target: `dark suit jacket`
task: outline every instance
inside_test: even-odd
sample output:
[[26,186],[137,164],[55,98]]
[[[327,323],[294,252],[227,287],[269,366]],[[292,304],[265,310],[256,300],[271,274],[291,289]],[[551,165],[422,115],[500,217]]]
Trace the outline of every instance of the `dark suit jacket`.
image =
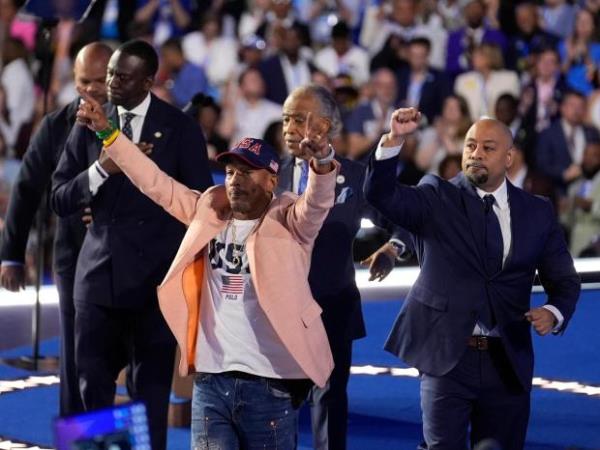
[[[565,186],[562,175],[564,171],[571,165],[573,161],[568,148],[567,138],[564,133],[560,120],[555,120],[550,126],[540,133],[537,140],[535,154],[536,168],[541,172],[551,178],[560,188]],[[594,130],[590,127],[584,125],[583,128],[586,139],[590,135],[594,134]]]
[[[434,69],[430,68],[427,74],[421,90],[421,97],[419,103],[418,108],[427,118],[429,123],[432,124],[435,117],[441,114],[442,106],[445,99],[452,91],[449,81],[444,73]],[[398,70],[397,74],[398,88],[398,94],[397,103],[400,104],[407,98],[410,81],[410,67],[404,66]]]
[[[89,188],[88,168],[99,157],[102,142],[86,127],[76,125],[71,133],[53,178],[52,207],[61,216],[70,214],[85,204],[91,204],[93,221],[85,238],[78,260],[75,281],[74,300],[116,307],[138,307],[152,305],[156,300],[156,288],[165,274],[185,232],[185,227],[142,193],[122,174],[111,175],[92,198]],[[204,190],[212,184],[208,164],[205,144],[201,131],[191,118],[153,95],[144,123],[140,140],[154,144],[151,157],[163,171],[191,188]],[[117,124],[116,107],[107,104],[107,113]]]
[[512,246],[502,270],[495,274],[486,273],[484,261],[485,256],[484,215],[483,203],[469,181],[461,174],[449,182],[428,174],[416,188],[402,185],[389,186],[394,177],[395,157],[387,160],[372,161],[365,185],[367,200],[392,221],[404,227],[414,235],[416,250],[421,269],[419,276],[409,293],[392,329],[385,348],[423,372],[437,376],[446,374],[457,364],[467,347],[467,343],[488,295],[497,321],[497,326],[509,359],[520,382],[525,389],[530,389],[533,370],[533,354],[530,325],[523,315],[530,309],[531,289],[536,270],[548,295],[548,303],[555,306],[564,317],[563,331],[573,314],[580,289],[580,281],[549,201],[529,194],[507,182],[511,221]]
[[[79,98],[59,110],[47,115],[41,123],[39,129],[33,137],[24,156],[18,176],[12,191],[4,227],[0,259],[24,263],[27,240],[37,209],[44,194],[49,187],[51,178],[61,155],[68,135],[73,126]],[[59,275],[74,276],[77,257],[86,229],[81,219],[83,213],[78,209],[73,215],[58,219],[55,238],[54,255],[54,269]]]
[[[447,46],[446,63],[446,71],[450,76],[455,77],[459,74],[467,70],[470,70],[470,68],[461,67],[460,58],[466,47],[466,28],[464,27],[449,34]],[[508,45],[507,39],[501,31],[485,27],[482,39],[482,43],[488,43],[498,45],[504,54],[506,54]]]
[[[275,54],[262,61],[259,66],[259,70],[265,82],[266,90],[265,96],[267,99],[279,104],[283,104],[289,93],[279,54]],[[308,63],[309,69],[312,73],[315,69],[311,63]]]
[[[364,337],[366,333],[361,309],[360,294],[355,282],[355,273],[352,252],[352,245],[354,238],[360,227],[361,218],[364,217],[366,204],[362,191],[366,167],[343,158],[336,158],[342,164],[335,190],[336,201],[329,213],[316,239],[312,255],[309,283],[314,297],[323,309],[323,320],[330,339],[341,336],[350,340]],[[282,161],[280,170],[278,192],[292,191],[293,169],[295,158],[289,157]]]

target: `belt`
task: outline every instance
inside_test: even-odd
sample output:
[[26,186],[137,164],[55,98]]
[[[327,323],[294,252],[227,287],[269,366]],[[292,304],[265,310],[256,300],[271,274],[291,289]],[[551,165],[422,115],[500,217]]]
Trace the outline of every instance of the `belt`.
[[501,345],[501,340],[499,337],[477,336],[470,336],[467,341],[467,345],[480,351],[489,351],[492,347],[496,347]]

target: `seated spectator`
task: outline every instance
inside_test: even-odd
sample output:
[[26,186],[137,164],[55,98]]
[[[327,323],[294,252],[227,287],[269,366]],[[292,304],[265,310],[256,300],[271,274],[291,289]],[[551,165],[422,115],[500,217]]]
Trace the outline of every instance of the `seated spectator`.
[[451,92],[449,81],[444,73],[434,69],[429,66],[430,41],[425,38],[414,38],[409,42],[407,54],[408,65],[401,68],[398,72],[398,96],[397,103],[403,106],[416,108],[426,116],[428,123],[433,123],[435,117],[441,113],[443,103],[445,99]]
[[580,256],[583,250],[589,247],[593,240],[600,232],[600,139],[596,138],[587,142],[582,161],[582,176],[569,187],[567,198],[564,203],[563,210],[561,216],[561,221],[570,231],[570,250],[573,256]]
[[352,40],[351,31],[345,22],[339,22],[331,29],[331,44],[316,53],[314,61],[315,66],[332,78],[340,74],[347,74],[351,76],[355,83],[359,86],[367,82],[369,77],[369,58],[367,52],[360,47],[353,44]]
[[534,66],[534,55],[547,48],[557,49],[559,41],[559,37],[542,29],[539,25],[539,20],[538,7],[535,3],[528,1],[517,6],[515,12],[517,31],[510,39],[508,66],[521,74],[529,72]]
[[462,169],[462,156],[459,154],[449,154],[444,157],[440,162],[438,166],[437,171],[440,177],[446,180],[449,180],[457,176]]
[[231,147],[245,137],[262,138],[268,125],[273,121],[280,120],[282,112],[282,106],[265,98],[265,83],[258,69],[249,68],[240,75],[237,86],[232,83],[228,86],[228,90],[223,99],[223,112],[222,119],[219,125],[219,131],[223,137],[229,140]]
[[9,158],[22,155],[27,145],[28,138],[22,135],[23,131],[30,129],[33,119],[35,103],[35,94],[33,78],[27,62],[28,53],[21,40],[14,38],[6,38],[2,50],[2,70],[0,74],[0,87],[3,92],[0,103],[0,133],[3,137]]
[[388,131],[391,116],[395,108],[397,93],[396,77],[392,71],[386,68],[381,68],[374,73],[372,77],[373,98],[358,105],[356,109],[351,113],[345,126],[348,136],[348,158],[356,160],[363,160],[378,142],[382,133]]
[[463,10],[466,23],[465,26],[450,34],[448,38],[446,61],[446,70],[450,76],[454,78],[461,73],[465,72],[473,68],[473,63],[472,58],[475,49],[479,47],[484,43],[494,44],[500,48],[504,54],[507,50],[507,42],[506,38],[501,31],[491,28],[484,23],[484,19],[486,14],[486,4],[481,0],[471,0],[466,2]]
[[249,35],[241,40],[240,44],[239,57],[240,63],[237,68],[240,73],[247,68],[258,68],[263,58],[266,47],[266,44],[264,40],[258,36],[254,35]]
[[501,51],[497,46],[490,44],[482,44],[473,51],[473,70],[459,75],[456,79],[454,87],[455,93],[464,97],[467,102],[472,120],[476,120],[483,116],[494,117],[494,108],[498,98],[505,93],[513,94],[516,98],[520,96],[520,84],[518,76],[514,71],[504,70]]
[[279,50],[279,45],[273,39],[276,35],[278,29],[282,29],[286,30],[293,27],[296,29],[301,46],[310,47],[311,43],[309,27],[303,22],[300,19],[296,13],[292,0],[267,0],[264,8],[258,8],[264,10],[264,14],[259,14],[253,24],[248,23],[243,31],[240,29],[240,36],[244,37],[250,34],[256,34],[266,41],[271,50]]
[[511,94],[502,94],[496,102],[495,109],[495,117],[507,126],[513,135],[513,139],[518,139],[526,149],[529,145],[532,139],[530,131],[524,128],[522,119],[518,113],[519,100]]
[[29,17],[23,17],[18,14],[19,8],[23,5],[24,1],[12,0],[1,0],[0,5],[0,44],[5,36],[21,40],[25,46],[29,51],[33,51],[35,47],[35,43],[37,27],[36,22]]
[[296,24],[289,28],[282,30],[284,34],[281,51],[262,61],[259,67],[266,86],[266,98],[271,101],[282,105],[289,93],[299,86],[308,84],[311,80],[311,73],[314,68],[310,62],[301,54],[302,39],[301,35],[302,31]]
[[236,40],[222,35],[222,21],[221,17],[211,14],[206,14],[202,20],[199,30],[188,33],[182,38],[182,46],[184,55],[186,60],[204,69],[210,83],[215,87],[219,87],[225,84],[235,72],[237,64],[237,57],[238,45]]
[[536,195],[540,195],[548,198],[554,206],[555,211],[557,211],[556,197],[556,187],[550,178],[535,170],[532,166],[527,163],[526,154],[527,147],[525,143],[517,137],[513,142],[513,154],[510,166],[507,171],[507,177],[513,185],[524,190],[529,193]]
[[463,147],[464,139],[466,133],[471,125],[471,121],[467,103],[461,96],[451,95],[445,99],[442,110],[441,116],[436,119],[433,125],[428,127],[421,133],[419,147],[415,158],[418,169],[428,172],[436,172],[437,167],[444,158],[449,155],[461,155]]
[[219,169],[223,168],[221,164],[216,162],[216,158],[219,154],[229,150],[229,142],[218,133],[217,127],[221,119],[221,107],[215,102],[213,98],[202,93],[197,93],[183,110],[196,120],[203,132],[205,138],[209,162],[212,168],[218,167]]
[[543,29],[560,37],[565,38],[571,34],[573,28],[575,17],[575,8],[565,0],[545,0],[541,10],[541,25]]
[[149,25],[148,28],[153,30],[153,44],[160,47],[168,38],[182,36],[190,25],[192,15],[192,0],[137,0],[137,9],[134,16],[134,21],[138,26]]
[[564,96],[560,106],[560,119],[555,121],[538,136],[535,153],[536,168],[551,178],[564,193],[566,186],[581,176],[581,164],[586,143],[595,133],[594,129],[584,124],[586,109],[586,100],[583,95],[575,91],[569,91]]
[[587,95],[594,89],[593,81],[597,73],[600,62],[600,43],[598,40],[598,30],[595,25],[594,16],[589,10],[582,9],[577,12],[574,30],[572,34],[559,44],[559,50],[562,62],[562,69],[566,76],[567,83],[570,88]]
[[277,120],[270,123],[267,127],[265,131],[263,136],[263,140],[271,145],[276,151],[278,155],[281,159],[287,157],[287,151],[283,137],[283,124],[281,120]]
[[556,50],[548,48],[539,52],[535,58],[535,64],[534,77],[530,83],[524,87],[521,97],[519,108],[520,115],[523,117],[523,126],[533,135],[540,132],[549,126],[559,115],[559,105],[564,93],[567,89],[565,80],[561,73],[560,68],[559,56]]
[[445,61],[445,53],[447,38],[447,31],[440,26],[432,27],[424,24],[418,14],[418,0],[394,0],[391,4],[391,10],[388,15],[386,9],[388,5],[383,1],[380,6],[373,6],[367,9],[360,37],[360,44],[367,49],[370,55],[375,55],[381,51],[392,36],[397,36],[406,43],[415,37],[425,37],[431,40],[432,46],[430,54],[430,65],[439,69],[443,68]]
[[162,77],[167,77],[165,84],[170,91],[170,95],[175,105],[181,108],[189,102],[195,93],[199,92],[208,93],[209,89],[209,84],[206,76],[202,68],[186,60],[182,48],[180,40],[175,38],[170,38],[161,47],[160,53],[161,59],[161,67]]

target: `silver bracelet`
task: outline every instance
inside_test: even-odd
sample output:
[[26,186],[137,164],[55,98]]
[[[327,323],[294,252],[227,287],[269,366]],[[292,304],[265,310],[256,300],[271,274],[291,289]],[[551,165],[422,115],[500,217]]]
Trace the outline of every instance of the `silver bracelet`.
[[326,165],[332,162],[335,156],[335,152],[332,146],[330,145],[329,144],[330,152],[325,158],[319,159],[315,158],[316,164],[319,165]]

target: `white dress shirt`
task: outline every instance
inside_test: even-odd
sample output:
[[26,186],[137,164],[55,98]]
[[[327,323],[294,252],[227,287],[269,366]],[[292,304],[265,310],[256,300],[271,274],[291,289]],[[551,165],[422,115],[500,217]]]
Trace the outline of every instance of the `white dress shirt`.
[[[117,110],[119,118],[119,128],[121,129],[124,122],[126,113],[132,113],[136,115],[131,119],[130,123],[132,130],[132,141],[138,143],[140,139],[143,126],[151,101],[151,96],[149,92],[144,100],[134,108],[132,110],[128,110],[121,106],[117,106]],[[88,168],[89,187],[91,194],[95,195],[102,184],[105,182],[109,175],[100,165],[98,161],[96,161]]]
[[[487,192],[480,189],[476,188],[477,193],[481,199],[485,195],[490,194],[494,195],[495,199],[493,209],[498,218],[503,240],[503,265],[510,251],[512,241],[511,228],[510,209],[509,205],[506,180],[504,180],[500,187],[493,192]],[[396,156],[401,152],[402,145],[393,147],[381,147],[381,140],[375,152],[375,160],[385,160]],[[556,319],[556,324],[552,331],[555,332],[561,329],[564,319],[562,313],[553,305],[546,304],[543,307],[553,313]],[[478,322],[474,328],[473,335],[500,336],[497,327],[491,330],[487,330],[483,325]]]

